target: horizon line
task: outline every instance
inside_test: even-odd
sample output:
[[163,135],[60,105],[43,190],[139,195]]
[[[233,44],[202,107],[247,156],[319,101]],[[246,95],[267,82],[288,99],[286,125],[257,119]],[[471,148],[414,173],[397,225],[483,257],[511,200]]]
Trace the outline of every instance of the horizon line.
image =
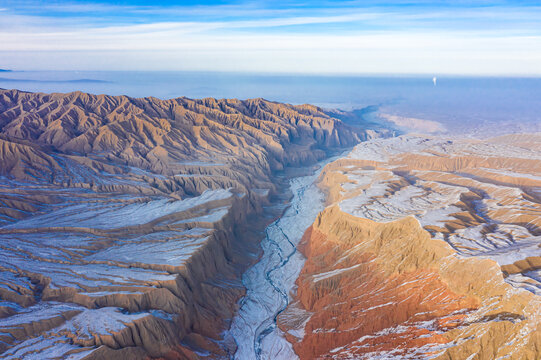
[[[275,71],[231,70],[178,69],[165,69],[161,70],[153,69],[101,69],[97,70],[89,69],[26,69],[22,70],[5,68],[0,68],[1,72],[9,73],[42,72],[74,72],[93,73],[117,72],[166,73],[202,73],[251,75],[280,76],[297,76],[301,77],[308,76],[337,77],[409,77],[413,78],[434,77],[450,78],[455,77],[496,78],[541,78],[541,73],[477,73],[433,72],[410,72],[329,72],[301,71],[298,72],[290,71]],[[6,81],[10,80],[17,81],[26,79],[11,79],[3,78],[2,81]],[[48,81],[41,79],[39,81]]]

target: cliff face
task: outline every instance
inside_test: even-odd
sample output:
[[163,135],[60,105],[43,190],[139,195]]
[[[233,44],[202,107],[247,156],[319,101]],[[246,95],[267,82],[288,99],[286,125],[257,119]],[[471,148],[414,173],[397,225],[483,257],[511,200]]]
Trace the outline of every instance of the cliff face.
[[263,172],[293,164],[299,164],[305,160],[322,158],[324,149],[355,144],[363,133],[352,130],[314,106],[297,106],[275,103],[260,99],[242,101],[209,99],[195,100],[184,98],[161,100],[153,98],[136,99],[123,96],[92,95],[83,93],[57,94],[39,94],[2,90],[0,94],[1,133],[11,139],[23,139],[36,145],[49,146],[58,152],[92,157],[105,156],[122,164],[135,166],[170,175],[182,168],[180,163],[193,160],[215,162],[217,158],[240,167],[253,167],[255,162],[259,171]]
[[221,336],[243,290],[238,276],[254,258],[263,222],[256,217],[277,190],[275,172],[288,166],[308,164],[324,157],[326,150],[351,145],[366,137],[366,132],[350,128],[313,106],[295,106],[260,100],[139,99],[78,93],[62,94],[35,94],[3,89],[0,93],[0,226],[0,350],[4,358],[58,357],[131,359],[153,357],[188,359],[226,357],[235,347]]
[[301,359],[328,358],[385,358],[492,359],[496,358],[535,359],[541,357],[541,285],[539,276],[541,249],[539,235],[539,196],[541,164],[540,138],[533,134],[492,139],[485,141],[451,141],[413,136],[375,140],[359,144],[348,156],[328,165],[322,173],[320,184],[327,193],[330,205],[307,231],[300,246],[307,259],[297,283],[298,287],[294,301],[280,319],[280,325]]

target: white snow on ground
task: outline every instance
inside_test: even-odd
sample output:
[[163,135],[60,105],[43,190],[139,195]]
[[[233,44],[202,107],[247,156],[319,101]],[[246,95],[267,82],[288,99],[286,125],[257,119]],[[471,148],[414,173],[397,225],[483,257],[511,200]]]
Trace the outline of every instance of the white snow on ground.
[[[426,171],[412,171],[404,178],[392,172],[393,166],[381,164],[388,170],[365,170],[355,166],[344,167],[343,172],[351,182],[342,186],[345,199],[339,203],[341,210],[358,217],[380,222],[388,222],[397,220],[406,216],[413,216],[425,227],[430,226],[443,228],[447,222],[455,220],[455,216],[465,210],[457,206],[461,201],[461,195],[470,192],[470,188],[436,181],[425,181],[415,177],[426,175]],[[491,259],[502,265],[510,264],[527,257],[541,255],[541,236],[534,236],[523,223],[523,216],[527,215],[531,218],[541,215],[539,207],[525,197],[522,188],[487,183],[466,173],[456,173],[455,177],[482,195],[482,200],[472,200],[472,205],[484,223],[480,225],[455,230],[447,237],[431,228],[433,237],[446,241],[462,256],[477,256]],[[470,154],[476,156],[537,159],[541,159],[541,153],[510,145],[470,142],[465,141],[453,142],[435,138],[427,139],[423,137],[406,135],[401,137],[386,139],[376,139],[358,144],[348,156],[353,159],[370,160],[385,162],[402,153],[416,153],[424,155],[445,154],[450,157]],[[510,276],[505,280],[515,286],[525,288],[537,293],[541,290],[541,283],[535,276],[534,271],[526,274]],[[479,168],[495,174],[534,180],[540,180],[541,176],[514,172],[510,170]],[[403,185],[406,178],[410,185]],[[531,192],[536,192],[536,188],[531,188]],[[444,179],[445,172],[441,172]],[[402,185],[397,186],[399,180]]]
[[70,345],[70,339],[66,336],[59,336],[48,338],[42,336],[29,339],[11,348],[2,354],[3,358],[7,360],[21,360],[19,359],[30,360],[57,359],[76,360],[82,359],[94,350],[89,350],[66,356],[69,351],[80,351],[82,348],[76,345]]
[[100,229],[108,229],[145,224],[170,214],[187,210],[211,201],[223,200],[233,196],[229,190],[219,189],[217,190],[208,190],[199,196],[178,201],[163,199],[148,201],[119,201],[115,203],[93,202],[81,204],[71,204],[46,214],[25,219],[4,227],[5,229],[14,228],[72,227],[90,227]]
[[[96,309],[88,309],[74,305],[71,309],[66,305],[55,303],[47,303],[39,306],[44,306],[48,308],[29,313],[27,317],[32,317],[36,314],[38,315],[44,311],[56,311],[56,316],[67,310],[77,310],[81,312],[60,326],[45,333],[44,335],[26,340],[9,349],[1,355],[6,359],[53,359],[58,358],[79,359],[89,354],[92,350],[87,350],[72,356],[66,357],[66,353],[70,351],[83,349],[79,346],[73,345],[67,335],[75,334],[80,339],[93,339],[95,335],[106,335],[121,331],[126,325],[138,319],[152,315],[147,312],[132,314],[126,314],[120,311],[120,309],[108,307]],[[0,325],[0,330],[7,325],[3,321]],[[49,318],[51,314],[45,314],[45,318]]]
[[266,189],[260,188],[262,189],[252,189],[251,192],[258,195],[258,196],[265,197],[263,196],[268,196],[270,189]]
[[436,138],[428,138],[420,136],[406,135],[392,138],[379,138],[359,143],[346,157],[354,159],[376,161],[381,162],[385,162],[395,155],[406,152],[419,152],[424,150],[430,146],[445,146],[446,141],[440,140]]
[[115,292],[109,291],[101,291],[99,292],[82,292],[78,294],[83,295],[91,297],[100,297],[112,295],[141,295],[145,293],[138,291],[113,291]]
[[[406,186],[390,195],[390,181],[399,179],[394,175],[390,180],[379,180],[375,178],[369,187],[363,191],[360,195],[341,201],[339,205],[341,210],[355,216],[369,219],[379,222],[390,222],[411,215],[415,216],[423,226],[431,225],[442,226],[446,220],[450,219],[450,214],[462,211],[453,204],[459,201],[461,194],[468,191],[468,189],[454,186],[439,184],[437,189],[430,188],[428,182],[418,181],[413,185]],[[376,175],[372,170],[368,172]]]
[[[432,182],[421,180],[414,177],[425,175],[425,171],[410,171],[408,180],[411,183],[396,190],[396,184],[400,176],[391,172],[393,166],[387,165],[387,170],[365,170],[353,167],[345,168],[343,173],[353,182],[343,186],[347,198],[338,204],[342,210],[356,216],[380,222],[393,221],[412,214],[424,226],[444,227],[446,222],[454,220],[454,215],[464,211],[456,205],[461,201],[461,195],[470,191],[468,188],[436,181]],[[466,173],[456,173],[456,179],[461,178],[480,194],[484,194],[481,200],[471,201],[477,214],[483,218],[484,224],[454,230],[448,237],[432,230],[432,235],[436,238],[447,241],[461,256],[477,256],[491,259],[502,265],[510,264],[527,257],[541,255],[541,236],[534,236],[523,223],[523,216],[527,214],[531,218],[541,215],[541,211],[537,205],[526,198],[520,188],[483,182]],[[417,153],[425,155],[439,153],[449,156],[472,155],[477,156],[534,159],[541,159],[540,152],[506,144],[496,144],[477,142],[451,142],[435,139],[424,139],[418,136],[402,136],[397,138],[373,140],[359,144],[350,154],[350,158],[366,160],[387,161],[394,155],[405,153]],[[505,280],[514,286],[524,288],[536,293],[541,292],[541,282],[534,271],[510,276]],[[541,176],[532,174],[518,173],[505,169],[495,169],[479,168],[494,174],[534,180],[540,180]],[[536,188],[531,188],[531,192],[537,192]],[[394,181],[394,189],[390,184]]]
[[[377,170],[356,170],[358,171],[348,172],[347,174],[348,180],[355,182],[353,183],[347,183],[341,186],[346,190],[353,190],[366,186],[370,185],[373,181],[373,177]],[[346,188],[346,186],[352,187],[350,189]]]
[[537,180],[541,181],[541,176],[536,176],[531,174],[523,173],[519,173],[511,171],[499,169],[498,169],[479,168],[482,170],[499,175],[502,175],[517,178],[524,178],[533,180]]
[[11,254],[6,255],[3,253],[0,254],[0,262],[3,266],[17,268],[23,268],[27,271],[42,275],[52,280],[48,286],[52,289],[64,287],[85,289],[105,286],[124,285],[139,285],[161,281],[174,280],[176,276],[165,272],[143,269],[134,267],[128,268],[114,266],[110,264],[68,264],[43,261],[22,256]]
[[198,166],[202,167],[211,166],[224,166],[227,164],[221,163],[216,163],[200,161],[187,161],[183,162],[179,162],[179,164],[189,166]]
[[305,261],[304,257],[296,250],[296,246],[301,239],[305,231],[313,222],[320,211],[324,209],[323,200],[323,193],[313,184],[320,172],[313,175],[294,179],[290,181],[291,190],[294,196],[289,207],[282,217],[267,227],[266,232],[267,236],[262,242],[263,254],[261,260],[245,272],[243,276],[243,283],[247,290],[247,294],[241,301],[241,306],[238,313],[234,318],[229,332],[239,347],[234,357],[239,360],[262,359],[278,359],[290,360],[298,358],[294,352],[291,345],[285,338],[281,330],[276,327],[275,316],[285,309],[291,299],[290,293]]
[[[40,206],[41,214],[21,220],[13,219],[8,226],[2,226],[0,261],[0,288],[17,296],[39,297],[43,289],[29,278],[41,277],[44,290],[62,290],[93,298],[124,296],[140,298],[146,292],[142,290],[165,286],[179,278],[174,269],[180,267],[207,242],[213,230],[210,224],[222,219],[230,209],[229,201],[233,194],[228,190],[207,191],[199,196],[181,201],[154,197],[130,195],[105,197],[98,195],[93,199],[91,190],[58,190],[58,204]],[[81,312],[55,329],[37,332],[35,337],[16,344],[1,356],[10,359],[82,359],[97,348],[74,344],[70,337],[91,339],[97,334],[105,334],[121,330],[141,317],[154,316],[173,321],[173,315],[155,309],[133,315],[115,308],[87,309],[74,304],[45,302],[26,308],[9,301],[0,301],[0,306],[15,311],[15,314],[0,320],[0,335],[9,336],[23,324],[33,327],[48,323],[52,319],[61,319],[66,312]],[[145,234],[145,228],[123,231],[115,230],[126,226],[143,225],[159,219],[163,231],[156,228]],[[189,216],[184,222],[201,222],[200,226],[191,228],[196,224],[171,223]],[[39,185],[24,184],[26,191],[40,191]],[[106,230],[95,232],[77,229],[82,227]],[[159,218],[184,211],[189,212],[165,219]],[[65,227],[58,231],[50,231],[50,227]],[[20,229],[39,229],[27,232]],[[80,197],[78,191],[82,191],[85,196]],[[9,196],[23,198],[21,194]],[[78,352],[67,356],[67,352]]]
[[541,236],[534,236],[525,228],[520,226],[507,224],[493,225],[489,233],[486,229],[486,225],[480,225],[463,229],[459,229],[449,236],[448,241],[462,253],[472,256],[482,256],[496,261],[501,265],[511,264],[517,261],[541,252],[538,245],[541,243]]
[[181,220],[174,223],[175,224],[179,224],[193,222],[203,222],[214,223],[220,221],[224,216],[228,214],[230,207],[222,207],[214,209],[208,214],[204,215],[184,220]]
[[76,334],[78,338],[87,339],[93,338],[95,334],[105,335],[120,331],[127,326],[125,325],[133,322],[133,321],[150,315],[145,312],[134,314],[126,314],[120,311],[120,309],[111,307],[103,307],[105,308],[93,309],[86,309],[71,319],[63,325],[55,329],[55,332],[61,332],[66,331],[72,334]]
[[119,246],[114,246],[86,257],[86,260],[99,260],[123,262],[127,264],[141,263],[150,264],[182,266],[208,239],[207,236],[202,238],[189,238],[185,239],[181,238],[163,242],[141,243],[132,243]]
[[[228,190],[205,191],[201,196],[180,201],[132,196],[99,197],[83,203],[67,194],[62,194],[64,202],[43,209],[49,213],[28,218],[3,227],[0,239],[3,249],[0,253],[0,288],[15,294],[22,293],[28,296],[38,296],[41,291],[27,276],[41,276],[47,290],[65,289],[93,298],[101,297],[130,296],[141,297],[145,292],[142,288],[151,289],[176,280],[178,276],[171,268],[179,268],[208,241],[213,228],[205,224],[191,229],[193,225],[171,224],[176,218],[170,218],[160,223],[165,230],[154,229],[151,233],[136,231],[115,231],[121,227],[144,224],[170,214],[177,213],[203,205],[195,211],[188,213],[189,218],[185,222],[201,222],[210,223],[221,220],[230,209],[228,198],[235,196]],[[0,320],[0,335],[7,336],[22,324],[40,323],[45,324],[51,319],[60,317],[67,312],[80,312],[60,326],[17,344],[2,354],[2,358],[13,359],[82,359],[96,349],[74,344],[70,337],[91,339],[97,334],[106,334],[121,330],[136,320],[146,316],[154,316],[173,321],[173,315],[156,310],[133,314],[114,308],[89,309],[73,304],[45,302],[26,308],[9,301],[0,301],[0,306],[10,308],[18,313]],[[93,233],[74,229],[78,227],[86,227],[95,229],[114,230]],[[18,229],[42,227],[41,231],[27,233]],[[50,231],[49,227],[67,227],[62,231]],[[78,352],[67,356],[67,352]],[[149,265],[158,270],[148,269]]]
[[20,313],[14,315],[3,319],[0,322],[0,333],[2,333],[2,329],[13,327],[16,327],[22,324],[29,324],[33,322],[39,322],[40,320],[47,319],[58,316],[68,311],[82,311],[86,309],[79,305],[54,302],[40,302],[38,304],[22,309]]
[[533,150],[522,147],[505,144],[480,143],[474,144],[470,143],[460,148],[460,152],[476,156],[499,156],[511,158],[526,159],[534,159],[541,160],[541,152]]
[[541,284],[541,269],[537,270],[529,271],[523,274],[519,273],[510,275],[506,278],[506,282],[507,282],[518,288],[522,288],[534,293],[537,295],[541,296],[541,286],[538,285]]
[[354,269],[357,268],[363,264],[358,264],[347,268],[343,268],[317,274],[313,276],[313,281],[316,282],[329,278]]

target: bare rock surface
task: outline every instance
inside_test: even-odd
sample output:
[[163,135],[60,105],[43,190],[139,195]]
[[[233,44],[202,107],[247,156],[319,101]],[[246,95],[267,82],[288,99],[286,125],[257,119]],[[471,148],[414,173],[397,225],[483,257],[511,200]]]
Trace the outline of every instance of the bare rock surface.
[[327,194],[328,206],[305,233],[299,248],[307,259],[298,279],[292,302],[279,317],[279,324],[300,359],[424,359],[538,359],[541,355],[541,281],[539,260],[541,256],[541,192],[541,137],[535,134],[505,136],[486,140],[458,140],[412,135],[361,142],[349,155],[327,165],[320,174],[319,184]]
[[258,99],[244,100],[131,98],[123,96],[92,95],[78,92],[66,94],[40,94],[0,89],[0,352],[5,359],[135,359],[154,358],[175,359],[228,358],[235,350],[235,344],[223,340],[223,334],[244,290],[239,277],[260,251],[261,229],[278,214],[268,205],[283,189],[278,172],[289,167],[310,164],[326,157],[329,150],[354,145],[373,133],[351,128],[312,105],[295,106]]

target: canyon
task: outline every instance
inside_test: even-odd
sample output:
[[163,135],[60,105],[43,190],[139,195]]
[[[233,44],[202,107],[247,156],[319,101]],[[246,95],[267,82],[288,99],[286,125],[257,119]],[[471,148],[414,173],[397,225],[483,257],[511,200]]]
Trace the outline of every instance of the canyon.
[[0,351],[5,359],[63,358],[72,359],[158,359],[229,358],[237,349],[235,341],[224,335],[245,291],[241,277],[246,268],[258,259],[265,226],[281,215],[288,202],[288,169],[312,165],[328,156],[330,152],[385,133],[368,129],[352,128],[313,105],[293,106],[259,99],[245,100],[129,98],[125,96],[93,95],[79,92],[64,94],[29,93],[15,90],[0,90],[0,246]]
[[434,134],[403,134],[352,113],[306,105],[290,105],[259,99],[159,99],[73,93],[53,95],[0,89],[0,357],[8,359],[492,359],[540,359],[541,350],[541,134],[514,134],[482,139],[454,137],[436,123],[395,116],[386,121]]

